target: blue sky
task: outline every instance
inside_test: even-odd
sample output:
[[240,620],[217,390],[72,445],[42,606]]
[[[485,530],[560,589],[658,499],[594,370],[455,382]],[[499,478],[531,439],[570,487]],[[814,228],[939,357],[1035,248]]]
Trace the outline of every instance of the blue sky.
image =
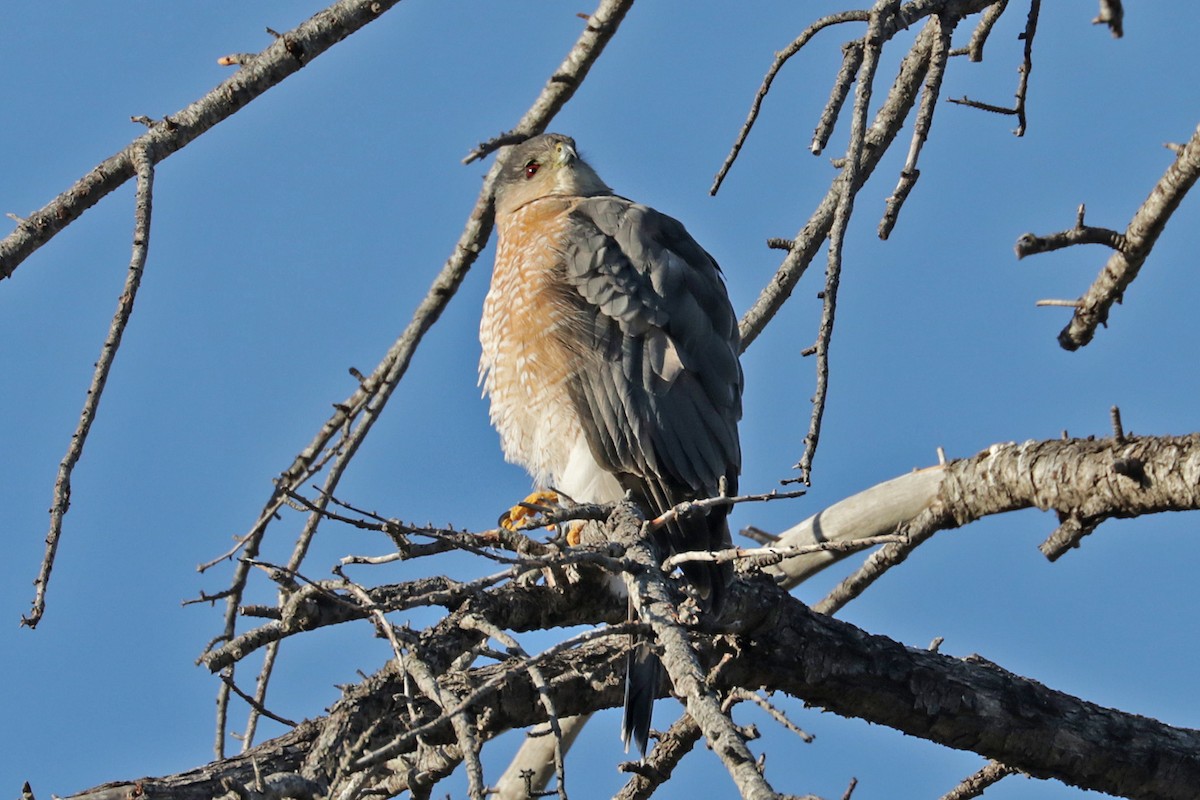
[[[347,367],[369,372],[404,326],[456,241],[488,165],[459,163],[472,145],[514,125],[576,38],[590,4],[408,0],[158,167],[150,257],[140,296],[76,478],[45,620],[35,632],[16,626],[31,600],[57,465],[65,450],[129,262],[133,184],[109,196],[0,283],[0,437],[4,555],[0,562],[0,699],[8,715],[0,791],[67,794],[112,779],[173,773],[210,760],[216,680],[192,662],[221,625],[221,610],[180,602],[224,587],[229,569],[195,572],[251,526],[277,475],[354,386]],[[1066,354],[1054,341],[1069,312],[1034,306],[1035,300],[1080,295],[1107,255],[1090,247],[1016,261],[1011,248],[1019,234],[1069,228],[1082,201],[1092,224],[1123,228],[1172,158],[1161,143],[1186,140],[1200,119],[1193,4],[1175,1],[1133,6],[1122,41],[1089,24],[1095,3],[1044,3],[1036,41],[1026,137],[1012,136],[1013,120],[940,103],[918,185],[888,243],[873,234],[905,149],[890,154],[855,205],[832,352],[830,400],[810,493],[804,499],[737,509],[733,523],[779,531],[836,500],[937,458],[969,456],[995,442],[1107,433],[1113,403],[1134,433],[1175,434],[1200,430],[1195,346],[1200,238],[1195,197],[1184,202],[1140,276],[1089,348]],[[764,239],[795,235],[834,175],[828,159],[845,149],[845,124],[821,158],[806,149],[851,26],[823,33],[782,72],[740,159],[716,199],[706,193],[774,53],[835,2],[704,4],[660,1],[638,4],[554,129],[569,134],[614,189],[679,218],[724,267],[735,308],[747,309],[780,260]],[[1053,566],[1035,548],[1056,525],[1052,515],[1024,511],[941,534],[840,615],[852,623],[919,647],[942,635],[946,654],[978,654],[1057,689],[1181,726],[1200,727],[1200,694],[1194,689],[1196,516],[1180,514],[1108,524]],[[178,111],[229,75],[218,56],[258,50],[322,6],[290,2],[9,4],[1,28],[0,210],[25,216],[141,132],[130,117]],[[528,488],[528,477],[503,461],[476,385],[477,323],[492,257],[489,247],[427,340],[342,484],[340,495],[392,517],[483,529]],[[984,763],[982,759],[783,701],[816,742],[804,746],[755,714],[775,788],[836,798],[857,775],[856,798],[937,797]],[[744,489],[765,492],[791,474],[807,427],[814,365],[798,355],[816,336],[822,261],[745,358]],[[288,641],[268,704],[290,718],[321,715],[341,684],[384,663],[388,650],[362,624]],[[943,95],[1007,103],[1016,85],[1024,9],[1013,6],[992,37],[983,64],[951,63]],[[605,796],[622,786],[616,714],[597,718],[567,766],[578,796]],[[308,562],[314,578],[346,553],[383,553],[384,541],[327,523]],[[733,786],[702,748],[664,798]],[[987,792],[989,799],[1098,797],[1056,784],[1011,777]],[[303,519],[292,513],[275,526],[264,556],[284,561]],[[798,589],[802,600],[818,601],[849,565]],[[413,577],[403,570],[358,573],[364,583]],[[891,46],[879,72],[890,80],[903,48]],[[655,722],[667,726],[677,710],[662,702]],[[436,569],[479,570],[457,560]],[[484,764],[494,780],[505,760]]]

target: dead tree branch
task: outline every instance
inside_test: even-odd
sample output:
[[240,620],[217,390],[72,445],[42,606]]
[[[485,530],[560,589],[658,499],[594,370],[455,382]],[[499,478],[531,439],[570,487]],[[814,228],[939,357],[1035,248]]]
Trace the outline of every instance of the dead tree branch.
[[[1032,775],[1140,800],[1183,800],[1200,780],[1200,733],[1088,703],[1005,671],[982,658],[957,658],[907,646],[811,611],[769,581],[749,579],[731,586],[730,607],[738,626],[735,633],[690,632],[688,646],[702,671],[721,663],[717,688],[740,686],[781,691],[835,713],[858,717],[952,747],[969,749]],[[366,754],[389,742],[402,744],[389,758],[422,757],[421,748],[452,747],[455,735],[446,714],[425,696],[414,694],[406,671],[394,660],[358,685],[348,688],[327,717],[304,722],[293,731],[246,754],[170,779],[144,779],[141,784],[160,798],[215,797],[222,778],[249,783],[254,762],[263,773],[291,772],[321,787],[336,787]],[[453,668],[454,654],[468,650],[480,633],[459,628],[449,619],[420,636],[423,662],[440,673],[441,690],[470,704],[481,743],[503,731],[544,722],[546,713],[536,681],[518,658],[467,669]],[[624,636],[604,636],[552,653],[537,664],[559,715],[577,715],[621,704]],[[499,628],[515,630],[579,619],[570,609],[588,608],[595,619],[601,616],[592,584],[557,587],[507,585],[480,592],[469,609]],[[132,784],[110,785],[75,797],[91,800],[121,796]],[[621,613],[621,604],[610,597],[603,611]],[[375,781],[394,767],[381,766]]]
[[840,189],[830,229],[825,287],[822,293],[822,311],[814,352],[817,360],[816,381],[808,431],[804,438],[804,450],[794,468],[800,471],[800,480],[807,485],[811,482],[811,472],[820,433],[828,392],[829,363],[828,354],[834,326],[844,244],[857,192],[865,181],[858,178],[864,153],[868,114],[876,69],[885,39],[884,28],[890,23],[897,4],[891,0],[877,0],[871,12],[867,33],[863,40],[863,54],[856,89],[849,144],[841,176],[837,183]]
[[9,277],[28,256],[75,220],[98,201],[136,175],[135,153],[144,151],[155,164],[178,151],[288,77],[297,72],[326,50],[381,16],[400,0],[340,0],[279,37],[272,44],[256,55],[240,62],[238,71],[203,97],[177,112],[164,117],[122,150],[100,163],[46,206],[23,219],[14,231],[0,241],[0,280]]
[[[1024,42],[1024,51],[1023,60],[1018,70],[1020,76],[1015,96],[1015,103],[1011,108],[973,100],[966,97],[956,99],[951,97],[950,102],[993,113],[1018,116],[1018,127],[1012,132],[1019,137],[1023,136],[1027,126],[1026,109],[1029,76],[1032,70],[1032,48],[1037,26],[1037,22],[1040,11],[1040,0],[1031,0],[1025,29],[1020,37]],[[976,45],[973,38],[972,46]]]
[[144,271],[149,248],[154,171],[154,162],[146,144],[140,144],[132,149],[130,156],[137,178],[135,201],[135,220],[131,259],[122,293],[94,371],[77,428],[71,438],[67,452],[60,464],[50,511],[50,527],[45,539],[46,549],[35,584],[35,596],[30,613],[22,617],[21,624],[34,629],[45,613],[46,594],[62,530],[64,517],[70,506],[71,482],[73,471],[81,456],[124,333],[130,318]]
[[[788,254],[739,325],[743,350],[748,348],[787,300],[830,233],[846,174],[843,170],[833,182],[824,198],[791,243]],[[918,35],[901,63],[900,72],[866,132],[862,156],[855,175],[860,185],[866,182],[904,124],[915,103],[929,68],[935,33],[932,24],[927,24]],[[944,2],[912,2],[903,5],[883,24],[882,35],[888,40],[926,16],[937,14],[944,21],[961,19],[993,6],[986,0],[956,2],[948,0]],[[726,175],[758,114],[758,109],[774,75],[787,59],[773,66],[757,96],[750,115],[714,185],[714,191]],[[836,23],[868,20],[866,16],[835,16],[825,18],[807,29],[793,44],[797,50],[822,29]]]
[[738,789],[741,797],[756,800],[769,800],[777,796],[757,767],[744,739],[707,684],[706,671],[691,646],[678,620],[678,599],[673,597],[664,575],[658,568],[648,533],[639,514],[625,506],[617,509],[610,521],[613,539],[627,546],[627,554],[641,569],[624,575],[632,604],[637,611],[637,617],[650,625],[662,650],[658,657],[678,696],[686,698],[687,711],[703,733],[709,745],[725,767]]
[[1135,213],[1123,234],[1105,229],[1089,228],[1082,225],[1082,211],[1074,230],[1043,237],[1026,234],[1016,244],[1018,257],[1083,243],[1102,243],[1114,250],[1090,288],[1074,305],[1075,310],[1071,321],[1058,335],[1059,346],[1072,351],[1089,344],[1099,325],[1106,325],[1112,305],[1123,301],[1125,291],[1137,276],[1167,223],[1200,176],[1200,126],[1185,145],[1178,149],[1176,158]]
[[[1065,519],[1082,519],[1094,527],[1106,519],[1200,508],[1200,435],[1180,437],[1136,437],[1123,432],[1120,438],[1059,440],[996,445],[977,455],[903,477],[863,494],[869,500],[836,506],[818,515],[779,541],[794,547],[804,534],[821,543],[853,538],[856,532],[902,531],[914,542],[923,541],[937,531],[959,527],[990,514],[1026,508],[1054,509]],[[472,650],[483,637],[459,619],[457,609],[469,602],[472,612],[498,628],[518,631],[558,625],[588,625],[604,619],[615,624],[624,618],[623,603],[603,593],[592,592],[584,603],[578,595],[580,583],[565,583],[554,587],[522,586],[493,577],[470,585],[439,579],[367,590],[376,610],[404,608],[416,603],[442,605],[451,613],[439,626],[440,633],[421,637],[441,654],[427,668],[442,671],[453,659]],[[299,628],[360,618],[370,611],[313,588],[310,601],[293,606],[306,609]],[[820,608],[832,612],[857,595],[887,568],[900,562],[907,553],[889,544]],[[232,657],[243,657],[259,635],[281,636],[288,623],[281,620],[268,623],[261,634],[250,632],[234,648],[215,651],[205,662],[212,669],[222,669]],[[788,582],[801,579],[836,557],[826,552],[794,557],[805,567],[790,574],[770,566]],[[652,627],[676,647],[682,647],[676,622],[660,617]],[[555,712],[564,717],[598,710],[566,705],[554,694]],[[675,689],[689,698],[702,684],[682,677],[684,689]],[[707,668],[704,659],[692,666],[677,665],[686,677]],[[1023,770],[1025,766],[1003,754],[977,751]],[[762,612],[740,609],[733,616],[746,624]],[[546,559],[530,559],[528,565],[549,563]],[[510,577],[529,571],[515,566]],[[596,561],[611,570],[615,561]],[[406,752],[387,752],[390,758],[404,756]],[[753,689],[763,684],[734,682]],[[560,558],[577,557],[570,551]],[[554,683],[546,676],[544,687]],[[890,493],[894,500],[881,502]]]
[[996,761],[992,761],[977,772],[965,779],[951,791],[942,796],[941,800],[969,800],[983,795],[986,789],[1008,775],[1017,774],[1018,771]]
[[1019,237],[1014,248],[1018,260],[1030,255],[1050,252],[1072,246],[1084,244],[1101,244],[1119,252],[1127,247],[1126,235],[1110,229],[1086,225],[1084,219],[1086,208],[1082,203],[1077,212],[1075,227],[1044,236],[1027,233]]
[[[1172,511],[1200,510],[1200,435],[1173,437],[1124,436],[1120,439],[1070,439],[998,444],[974,456],[897,479],[851,498],[796,527],[779,541],[791,545],[806,541],[851,538],[877,533],[881,527],[907,535],[906,543],[885,545],[813,609],[831,615],[860,594],[890,568],[903,562],[914,548],[939,531],[961,527],[985,516],[1028,508],[1056,511],[1061,524],[1039,549],[1052,561],[1078,543],[1079,525],[1091,532],[1104,521]],[[834,551],[798,557],[800,564],[789,571],[786,565],[774,569],[784,583],[801,580],[844,556]],[[891,500],[881,508],[863,508],[864,497],[878,504],[891,493]],[[869,520],[862,528],[853,526],[855,520]]]

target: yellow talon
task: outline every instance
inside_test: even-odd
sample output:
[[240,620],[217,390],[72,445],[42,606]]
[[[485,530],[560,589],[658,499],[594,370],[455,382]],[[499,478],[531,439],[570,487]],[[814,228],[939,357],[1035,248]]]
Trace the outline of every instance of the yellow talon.
[[511,532],[526,527],[522,523],[538,516],[544,508],[556,506],[559,501],[557,493],[550,490],[539,490],[528,495],[525,499],[502,514],[497,523]]

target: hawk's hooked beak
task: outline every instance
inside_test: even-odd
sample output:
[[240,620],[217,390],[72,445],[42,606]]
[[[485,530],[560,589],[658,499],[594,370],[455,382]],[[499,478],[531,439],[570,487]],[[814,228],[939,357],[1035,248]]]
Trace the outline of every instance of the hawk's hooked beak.
[[557,155],[557,159],[560,166],[565,166],[578,159],[578,155],[573,145],[567,142],[559,142],[556,147]]

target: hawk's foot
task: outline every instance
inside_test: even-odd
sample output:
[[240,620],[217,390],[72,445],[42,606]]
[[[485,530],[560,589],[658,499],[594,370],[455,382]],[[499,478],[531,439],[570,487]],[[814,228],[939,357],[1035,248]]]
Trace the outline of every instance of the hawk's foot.
[[502,514],[497,523],[508,530],[513,531],[535,526],[530,524],[535,521],[538,516],[557,507],[559,503],[559,498],[557,493],[551,490],[540,490],[532,493],[519,503]]

